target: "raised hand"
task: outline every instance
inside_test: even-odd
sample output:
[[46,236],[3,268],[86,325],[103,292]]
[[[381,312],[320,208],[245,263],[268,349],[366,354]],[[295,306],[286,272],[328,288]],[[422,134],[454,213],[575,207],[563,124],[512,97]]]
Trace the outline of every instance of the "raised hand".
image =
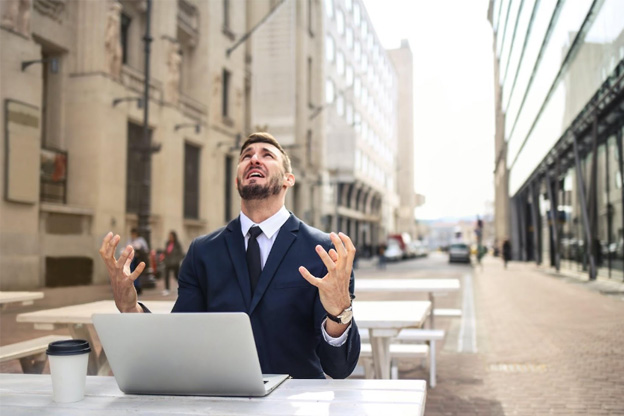
[[303,265],[299,269],[301,275],[311,284],[318,288],[321,302],[327,313],[336,316],[340,314],[345,308],[349,307],[351,300],[349,289],[349,285],[353,262],[356,250],[351,240],[346,234],[342,233],[337,234],[332,232],[330,236],[335,248],[330,250],[329,253],[321,246],[317,245],[315,249],[317,253],[327,268],[328,272],[325,276],[321,278],[313,276]]
[[137,279],[145,268],[145,263],[141,262],[132,273],[130,270],[130,265],[134,256],[134,249],[129,245],[125,248],[119,257],[119,259],[115,259],[114,255],[118,244],[120,240],[120,236],[109,232],[105,237],[99,252],[106,266],[109,275],[115,303],[120,312],[142,312],[142,308],[138,304],[138,299],[136,290],[134,287],[134,280]]

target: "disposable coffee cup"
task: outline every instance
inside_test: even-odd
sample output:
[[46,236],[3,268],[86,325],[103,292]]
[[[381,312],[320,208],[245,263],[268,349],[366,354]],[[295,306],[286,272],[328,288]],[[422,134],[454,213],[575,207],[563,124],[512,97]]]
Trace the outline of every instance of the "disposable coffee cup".
[[68,340],[56,341],[49,344],[46,353],[48,356],[52,380],[53,400],[56,402],[65,403],[76,402],[82,400],[84,396],[88,363],[88,359],[91,349],[88,341],[76,339]]

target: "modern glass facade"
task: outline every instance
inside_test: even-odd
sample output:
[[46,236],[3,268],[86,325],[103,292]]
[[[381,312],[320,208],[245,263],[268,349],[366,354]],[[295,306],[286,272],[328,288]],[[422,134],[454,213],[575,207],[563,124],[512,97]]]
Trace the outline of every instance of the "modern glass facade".
[[510,218],[510,233],[515,258],[588,272],[591,278],[600,275],[620,279],[624,278],[624,223],[622,175],[622,131],[624,123],[624,4],[621,0],[493,0],[490,5],[489,16],[495,35],[495,55],[498,81],[497,110],[503,115],[499,119],[497,143],[504,153],[503,164],[496,169],[508,172],[507,194],[512,199],[510,213],[499,213]]

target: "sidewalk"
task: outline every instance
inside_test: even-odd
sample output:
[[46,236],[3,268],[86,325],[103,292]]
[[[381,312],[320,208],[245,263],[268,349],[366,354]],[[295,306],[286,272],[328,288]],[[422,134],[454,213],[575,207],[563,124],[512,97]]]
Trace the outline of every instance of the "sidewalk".
[[[600,281],[588,283],[571,277],[560,277],[544,271],[529,263],[510,263],[505,271],[500,259],[485,257],[482,268],[474,268],[473,281],[476,312],[477,352],[473,354],[453,353],[447,344],[438,355],[438,386],[428,392],[426,411],[427,416],[446,415],[624,415],[624,318],[624,296],[607,296],[600,293],[605,289],[623,291],[624,284]],[[426,372],[417,368],[400,373],[401,377],[426,378]]]

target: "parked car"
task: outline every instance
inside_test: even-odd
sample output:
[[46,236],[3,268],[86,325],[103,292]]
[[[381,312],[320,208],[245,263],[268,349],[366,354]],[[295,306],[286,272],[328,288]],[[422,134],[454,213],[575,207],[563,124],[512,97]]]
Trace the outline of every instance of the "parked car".
[[408,244],[415,257],[424,257],[428,256],[428,250],[426,246],[422,242],[418,240],[414,240]]
[[392,241],[397,242],[403,254],[403,258],[409,258],[416,257],[416,252],[413,250],[411,245],[412,241],[410,235],[407,233],[403,233],[399,234],[392,234],[388,236],[388,245]]
[[385,250],[384,255],[387,261],[396,261],[400,260],[404,257],[404,253],[399,244],[395,239],[388,239],[387,246]]
[[461,243],[455,243],[450,245],[449,250],[449,263],[458,262],[465,262],[470,263],[470,248],[467,244]]

